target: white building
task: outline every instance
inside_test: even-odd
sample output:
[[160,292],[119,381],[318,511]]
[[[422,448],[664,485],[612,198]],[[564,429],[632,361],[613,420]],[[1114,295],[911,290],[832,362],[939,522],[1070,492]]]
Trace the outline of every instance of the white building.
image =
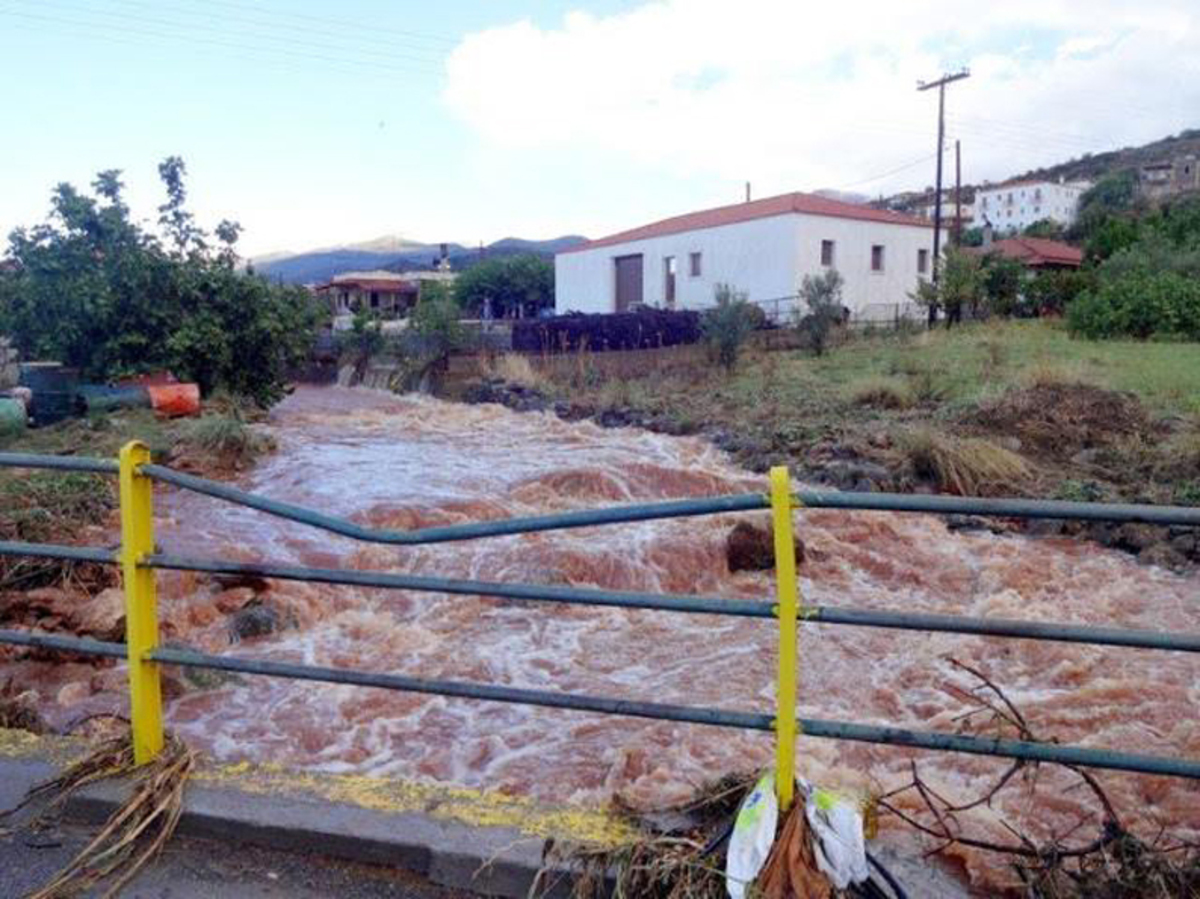
[[556,255],[556,312],[612,313],[644,305],[668,308],[702,309],[713,306],[715,286],[726,283],[772,313],[777,299],[790,314],[803,276],[835,268],[844,277],[843,304],[859,318],[887,319],[912,312],[911,296],[920,278],[930,275],[933,238],[931,223],[915,217],[802,193],[793,193],[678,216],[592,241]]
[[977,188],[975,204],[976,224],[990,223],[997,232],[1021,231],[1035,222],[1048,219],[1067,227],[1075,221],[1081,196],[1092,184],[1085,182],[1058,182],[1046,180],[1027,180],[1010,182]]

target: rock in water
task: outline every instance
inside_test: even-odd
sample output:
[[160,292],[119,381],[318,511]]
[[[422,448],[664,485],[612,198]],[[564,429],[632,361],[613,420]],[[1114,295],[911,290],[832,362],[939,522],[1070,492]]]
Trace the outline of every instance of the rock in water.
[[[728,534],[726,542],[726,552],[728,567],[731,572],[744,571],[761,571],[772,570],[775,564],[774,555],[773,530],[769,527],[758,526],[746,521],[741,521],[736,524]],[[794,538],[795,556],[797,567],[804,563],[805,549],[802,539]]]

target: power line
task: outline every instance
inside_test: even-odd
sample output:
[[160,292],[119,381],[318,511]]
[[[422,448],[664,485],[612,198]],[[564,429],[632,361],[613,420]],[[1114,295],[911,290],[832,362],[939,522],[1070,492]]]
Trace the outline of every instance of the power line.
[[[54,22],[55,17],[45,15],[45,11],[64,12],[70,15],[97,16],[102,20],[58,18],[65,23],[111,28],[116,27],[102,22],[106,19],[119,23],[122,30],[132,30],[161,37],[185,37],[189,40],[213,40],[196,36],[194,31],[199,30],[224,38],[229,36],[244,37],[261,41],[283,43],[283,47],[273,46],[269,43],[254,45],[234,41],[234,45],[247,49],[254,49],[359,65],[375,65],[400,71],[414,69],[401,65],[392,65],[386,60],[361,59],[360,54],[365,53],[427,65],[435,61],[428,58],[412,57],[397,53],[383,54],[377,49],[366,50],[355,47],[342,48],[328,43],[323,44],[240,29],[233,31],[208,24],[197,25],[177,20],[131,15],[127,13],[97,10],[87,7],[74,7],[60,3],[57,9],[43,1],[37,4],[38,14],[12,9],[2,11],[29,18],[39,17]],[[326,50],[344,49],[349,53],[346,58],[292,49],[297,46]],[[155,31],[148,31],[145,26],[151,26]],[[14,0],[19,3],[31,0]],[[165,34],[160,28],[168,29]]]
[[913,168],[926,162],[935,157],[936,153],[931,153],[891,170],[848,184],[833,188],[836,190],[845,190],[883,179]]
[[[109,7],[112,3],[138,10],[149,10],[156,13],[166,12],[202,20],[205,24],[197,25],[189,21],[170,21],[171,25],[193,28],[200,27],[212,30],[212,22],[246,24],[270,29],[270,34],[266,36],[278,41],[294,43],[301,39],[278,32],[289,31],[310,37],[320,38],[319,43],[303,42],[309,45],[327,49],[334,44],[355,48],[355,52],[393,56],[397,55],[397,46],[416,53],[432,55],[409,57],[417,61],[426,62],[436,61],[444,57],[445,50],[413,42],[409,39],[399,39],[366,32],[360,36],[331,35],[327,29],[289,23],[284,19],[223,12],[213,15],[212,10],[201,10],[177,3],[153,2],[146,0],[108,0],[104,7],[98,8],[77,0],[78,10],[96,14],[115,15]],[[44,8],[49,0],[43,0],[36,5]],[[233,8],[239,10],[246,9],[233,3]],[[147,17],[143,17],[145,21],[153,21]]]
[[236,50],[271,53],[286,59],[313,60],[346,68],[398,75],[425,74],[435,74],[435,70],[385,65],[368,61],[288,50],[273,47],[201,37],[185,32],[113,25],[84,19],[76,19],[18,11],[11,9],[0,9],[0,15],[78,27],[86,29],[102,29],[122,36],[130,34],[181,41],[190,45],[197,43]]

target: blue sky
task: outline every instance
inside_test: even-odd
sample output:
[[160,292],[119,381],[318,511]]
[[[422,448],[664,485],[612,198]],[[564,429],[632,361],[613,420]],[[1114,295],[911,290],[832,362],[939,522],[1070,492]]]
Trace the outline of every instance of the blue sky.
[[336,245],[392,234],[423,240],[490,241],[504,236],[547,237],[575,231],[593,236],[663,215],[738,200],[748,179],[757,194],[842,186],[874,194],[931,182],[934,98],[914,91],[915,79],[967,64],[975,74],[950,92],[951,136],[963,139],[966,179],[1002,178],[1036,165],[1200,126],[1200,32],[1187,2],[1010,2],[930,35],[927,21],[959,22],[950,0],[851,0],[819,13],[793,0],[662,0],[414,3],[377,0],[0,0],[0,75],[8,124],[0,149],[0,231],[42,220],[52,185],[64,180],[85,186],[100,168],[122,168],[136,214],[150,217],[159,199],[154,166],[167,154],[181,154],[188,164],[194,209],[208,224],[228,215],[246,225],[243,247],[250,254]]

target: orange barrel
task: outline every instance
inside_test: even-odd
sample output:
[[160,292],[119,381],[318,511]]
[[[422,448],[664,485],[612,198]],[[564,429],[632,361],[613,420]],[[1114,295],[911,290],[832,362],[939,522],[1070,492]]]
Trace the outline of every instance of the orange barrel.
[[150,397],[151,405],[157,415],[170,418],[197,415],[200,411],[200,392],[197,384],[168,384],[166,385],[149,385],[145,388]]

